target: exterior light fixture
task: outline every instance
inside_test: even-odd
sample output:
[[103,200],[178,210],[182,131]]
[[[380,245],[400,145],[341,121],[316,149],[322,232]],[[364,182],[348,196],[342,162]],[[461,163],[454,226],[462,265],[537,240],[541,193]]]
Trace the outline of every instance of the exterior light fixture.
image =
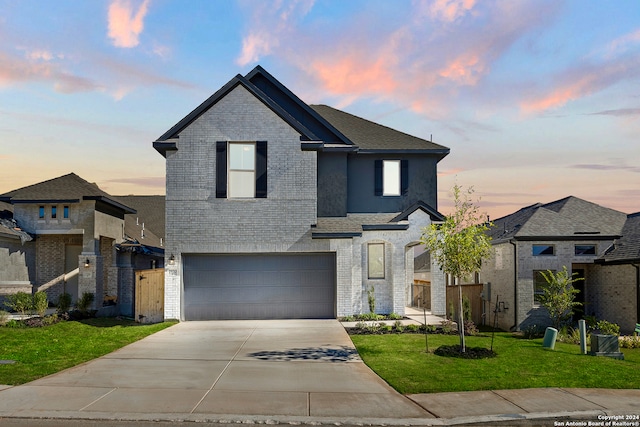
[[90,260],[87,258],[85,261],[84,266],[85,268],[89,268],[90,264]]
[[172,254],[169,259],[169,263],[170,265],[174,265],[175,263],[175,256]]

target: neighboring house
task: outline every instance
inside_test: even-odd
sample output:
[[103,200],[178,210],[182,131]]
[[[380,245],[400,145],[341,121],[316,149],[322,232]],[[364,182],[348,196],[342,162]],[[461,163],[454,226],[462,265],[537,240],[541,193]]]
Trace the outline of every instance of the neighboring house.
[[[618,285],[613,277],[603,272],[599,259],[623,233],[623,228],[628,221],[626,214],[571,196],[546,204],[534,204],[505,217],[493,221],[494,225],[489,231],[493,246],[493,256],[482,265],[481,278],[484,283],[490,283],[485,292],[485,298],[491,302],[490,317],[492,322],[496,299],[499,299],[498,326],[506,330],[520,330],[533,325],[545,326],[550,323],[547,311],[537,303],[536,298],[544,281],[541,272],[549,270],[556,272],[566,266],[569,271],[584,279],[575,283],[574,287],[580,290],[575,299],[584,304],[578,316],[585,314],[619,323],[623,330],[633,329],[637,313],[628,310],[622,315],[621,307],[627,305],[623,301],[636,300],[633,287],[613,292]],[[620,316],[612,314],[617,310]]]
[[622,231],[622,237],[618,239],[595,261],[599,268],[596,271],[598,282],[608,284],[596,289],[590,301],[593,311],[600,314],[601,318],[620,324],[622,332],[629,333],[635,329],[635,323],[640,323],[640,212],[628,216]]
[[[184,319],[325,318],[368,312],[367,292],[374,289],[377,313],[402,312],[411,301],[411,285],[413,281],[413,246],[418,244],[423,227],[444,219],[437,211],[437,163],[448,154],[450,149],[323,105],[307,105],[262,68],[257,67],[245,76],[235,77],[154,142],[154,148],[166,158],[165,318]],[[432,313],[445,314],[444,275],[432,274]]]
[[[162,249],[153,249],[162,245],[160,238],[150,230],[144,234],[136,222],[140,222],[135,210],[129,204],[144,204],[136,198],[116,198],[103,191],[97,186],[72,173],[0,195],[0,201],[11,208],[2,210],[6,219],[1,220],[0,233],[0,266],[9,266],[0,270],[0,292],[11,293],[18,291],[34,292],[40,290],[46,291],[50,301],[55,302],[62,292],[70,293],[74,302],[86,291],[95,294],[94,308],[102,307],[103,303],[115,303],[120,295],[122,306],[121,314],[132,315],[134,269],[153,267],[152,261],[162,267],[164,255]],[[163,199],[153,204],[163,215]],[[163,236],[164,229],[157,233]]]
[[35,264],[29,261],[35,260],[35,247],[32,236],[21,229],[13,218],[13,209],[12,205],[0,201],[0,310],[6,309],[4,302],[6,295],[12,294],[18,292],[26,292],[30,293],[32,288],[29,278],[31,272],[35,271]]

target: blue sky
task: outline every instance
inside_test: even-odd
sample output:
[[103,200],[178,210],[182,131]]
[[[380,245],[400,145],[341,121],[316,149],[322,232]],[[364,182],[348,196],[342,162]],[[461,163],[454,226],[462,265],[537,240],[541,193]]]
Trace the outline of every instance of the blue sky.
[[307,103],[323,103],[423,138],[450,147],[452,153],[439,164],[439,209],[446,214],[451,204],[449,191],[454,183],[475,188],[481,209],[496,218],[536,202],[547,202],[571,195],[629,213],[640,210],[640,4],[636,1],[496,1],[462,0],[407,1],[220,1],[134,0],[49,2],[0,0],[0,193],[74,171],[112,194],[164,194],[164,159],[150,146],[153,141],[239,72],[243,75],[259,63]]

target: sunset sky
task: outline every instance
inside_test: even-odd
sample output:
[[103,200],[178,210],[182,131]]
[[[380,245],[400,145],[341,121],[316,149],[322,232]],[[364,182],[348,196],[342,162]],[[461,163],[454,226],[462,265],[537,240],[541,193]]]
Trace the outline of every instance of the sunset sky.
[[548,202],[572,195],[627,213],[640,211],[640,1],[470,0],[396,1],[382,0],[214,1],[150,0],[76,1],[0,0],[0,193],[73,172],[113,194],[164,194],[164,159],[152,147],[152,142],[239,72],[244,75],[259,63],[307,103],[322,103],[426,139],[449,147],[452,153],[439,164],[439,211],[448,214],[451,203],[450,188],[455,183],[474,187],[479,206],[494,219],[536,202]]

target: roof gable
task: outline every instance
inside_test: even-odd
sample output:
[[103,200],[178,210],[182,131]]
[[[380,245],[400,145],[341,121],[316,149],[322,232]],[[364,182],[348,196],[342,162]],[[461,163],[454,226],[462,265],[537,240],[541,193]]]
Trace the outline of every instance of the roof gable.
[[300,133],[302,140],[314,141],[319,139],[315,134],[295,118],[278,103],[273,100],[258,87],[241,75],[237,75],[167,131],[154,142],[154,148],[164,155],[167,149],[166,142],[172,140],[178,139],[181,132],[198,118],[226,96],[237,87],[241,86],[263,103],[293,128]]
[[609,264],[617,264],[640,263],[640,212],[628,215],[622,231],[622,237],[614,242],[614,244],[595,262]]

